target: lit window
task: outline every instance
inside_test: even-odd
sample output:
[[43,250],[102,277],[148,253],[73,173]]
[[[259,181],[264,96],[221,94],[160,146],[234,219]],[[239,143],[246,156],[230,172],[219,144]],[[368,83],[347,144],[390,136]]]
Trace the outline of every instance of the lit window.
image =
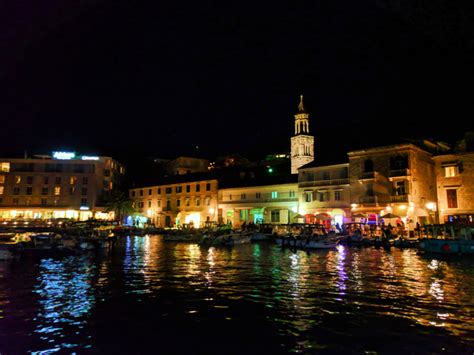
[[278,198],[278,192],[274,191],[272,192],[271,193],[271,198],[274,199]]
[[70,179],[70,185],[74,185],[77,181],[77,178],[75,176],[71,176]]
[[21,176],[15,176],[15,183],[17,184],[21,183]]
[[0,186],[0,195],[3,195],[4,193],[4,186]]
[[0,175],[0,182],[1,184],[5,183],[5,176],[4,175]]
[[54,195],[60,195],[61,191],[61,187],[59,186],[55,186],[54,189]]
[[4,162],[0,163],[0,171],[5,172],[9,172],[10,170],[10,163],[8,162]]
[[109,183],[109,189],[113,189],[113,183],[111,180]]
[[272,210],[271,213],[271,222],[276,223],[280,222],[280,210]]
[[210,200],[212,200],[208,197],[206,197],[205,201],[205,205],[208,206],[210,206]]
[[454,177],[458,175],[458,171],[457,166],[446,166],[445,168],[444,166],[445,172],[445,177]]

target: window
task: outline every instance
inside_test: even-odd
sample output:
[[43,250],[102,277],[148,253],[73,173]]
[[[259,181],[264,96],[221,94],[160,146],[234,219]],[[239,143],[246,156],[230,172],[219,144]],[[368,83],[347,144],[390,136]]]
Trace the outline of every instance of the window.
[[152,195],[152,189],[148,189],[148,195]]
[[42,198],[41,201],[41,205],[44,205],[42,206],[47,205],[47,198]]
[[84,187],[83,186],[81,193],[81,195],[87,195],[88,191],[88,189]]
[[81,206],[87,206],[87,199],[86,198],[82,198],[81,201]]
[[210,199],[210,197],[206,197],[205,200],[205,204],[206,206],[210,206],[211,197]]
[[313,195],[312,192],[306,192],[304,193],[305,197],[305,202],[312,202],[313,198],[312,200]]
[[261,194],[262,193],[258,192],[256,194],[256,199],[260,199],[261,198]]
[[230,193],[229,198],[229,200],[232,200],[232,195]]
[[367,159],[366,161],[365,159],[364,166],[364,172],[373,172],[374,170],[374,165],[372,160],[371,159]]
[[157,188],[157,194],[160,195],[161,195],[161,188]]
[[172,188],[171,187],[167,187],[165,190],[166,195],[167,194],[171,194],[172,192]]
[[271,213],[271,222],[273,223],[278,222],[276,223],[280,222],[280,210],[272,210]]
[[318,200],[321,202],[328,201],[330,200],[330,195],[329,191],[325,192],[318,192],[319,198]]
[[157,206],[160,207],[161,207],[161,200],[158,200],[157,202]]
[[152,206],[152,201],[150,200],[148,200],[148,207],[151,208]]
[[61,187],[59,186],[55,186],[54,189],[54,195],[60,195],[61,189]]
[[458,207],[457,200],[457,190],[455,189],[448,189],[446,190],[447,196],[447,202],[448,208],[456,208]]
[[196,192],[200,192],[200,184],[196,184]]
[[171,210],[171,201],[169,200],[167,200],[166,204],[166,208],[167,210]]
[[27,179],[27,184],[33,184],[33,176],[28,176]]
[[175,189],[176,194],[177,193],[181,193],[182,191],[182,186],[176,186]]
[[49,177],[48,176],[44,176],[43,178],[44,182],[44,184],[47,184],[45,185],[49,184]]
[[295,191],[289,191],[289,196],[290,198],[295,197],[296,193],[295,195]]
[[4,193],[4,186],[0,186],[0,195],[3,195]]
[[71,185],[72,185],[76,184],[77,180],[77,177],[73,176],[70,176],[69,183]]
[[0,198],[0,204],[4,203],[3,202],[3,198]]
[[444,166],[445,173],[445,177],[454,177],[458,175],[458,171],[457,166],[446,166],[445,168]]
[[18,187],[14,187],[13,190],[13,194],[15,195],[19,195],[20,193],[20,188]]
[[28,195],[32,195],[32,187],[27,187],[26,190],[26,194]]
[[200,198],[196,198],[195,203],[196,206],[200,206]]
[[43,187],[41,193],[43,195],[48,195],[48,187]]
[[[82,179],[82,183],[83,185],[87,185],[88,183],[88,177],[83,177]],[[142,192],[143,194],[143,191]]]
[[110,170],[108,169],[104,169],[104,176],[109,177],[110,175]]
[[397,181],[395,184],[395,195],[399,196],[408,194],[407,193],[406,188],[406,182],[404,181]]
[[21,183],[21,176],[15,176],[15,183],[17,184]]
[[241,199],[246,199],[246,194],[244,193],[242,194],[241,195]]
[[61,178],[62,177],[59,176],[55,177],[55,184],[59,185],[60,183],[61,185]]
[[177,199],[176,202],[176,206],[179,207],[180,207],[180,203],[181,203],[180,199]]
[[278,192],[274,191],[272,191],[271,194],[271,198],[274,199],[278,198]]
[[132,191],[132,197],[135,197],[136,193],[135,191]]
[[1,163],[0,164],[0,171],[5,172],[10,172],[10,163],[8,162],[3,162]]
[[191,188],[191,186],[190,185],[186,185],[186,192],[189,193]]
[[73,169],[75,173],[84,173],[84,165],[80,164],[74,164]]
[[4,175],[0,175],[0,184],[6,183],[5,182],[5,176]]
[[334,194],[334,200],[336,201],[340,201],[341,199],[341,191],[335,191]]
[[13,198],[13,205],[19,205],[19,199],[17,198]]
[[143,190],[139,190],[139,195],[142,196],[143,196]]
[[188,197],[186,200],[186,206],[190,206],[190,200]]
[[208,183],[206,185],[206,191],[211,191],[211,185],[212,184]]

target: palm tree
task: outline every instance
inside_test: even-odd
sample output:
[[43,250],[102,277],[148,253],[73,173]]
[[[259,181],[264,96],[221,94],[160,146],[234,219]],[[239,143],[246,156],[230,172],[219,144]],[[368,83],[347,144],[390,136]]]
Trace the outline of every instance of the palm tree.
[[122,224],[124,220],[127,216],[136,214],[136,211],[134,207],[131,199],[122,192],[116,192],[106,197],[105,205],[105,212],[115,212],[115,219],[119,221],[119,224]]

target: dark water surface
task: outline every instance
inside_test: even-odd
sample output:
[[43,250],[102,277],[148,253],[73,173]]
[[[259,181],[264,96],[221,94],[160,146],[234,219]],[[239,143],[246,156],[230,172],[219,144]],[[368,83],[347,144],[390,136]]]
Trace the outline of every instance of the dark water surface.
[[311,252],[283,250],[272,244],[253,244],[237,246],[231,249],[202,248],[197,245],[163,242],[161,236],[121,237],[113,253],[95,253],[51,259],[23,259],[0,263],[0,354],[37,353],[116,353],[124,354],[147,353],[215,354],[284,353],[460,353],[472,354],[474,350],[474,262],[465,257],[445,259],[417,255],[415,250],[340,247],[336,250]]

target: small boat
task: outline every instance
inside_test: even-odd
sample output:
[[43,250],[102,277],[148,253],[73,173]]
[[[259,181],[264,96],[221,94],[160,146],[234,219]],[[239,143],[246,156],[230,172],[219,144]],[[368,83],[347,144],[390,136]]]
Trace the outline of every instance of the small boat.
[[219,235],[207,234],[204,235],[199,243],[200,245],[211,246],[231,246],[239,244],[245,244],[250,243],[251,239],[251,233],[247,232],[233,232]]
[[399,237],[394,239],[392,244],[396,247],[403,248],[414,248],[418,247],[419,242],[419,238],[417,237],[408,237],[399,236]]
[[319,236],[321,237],[309,237],[307,238],[288,235],[289,236],[279,237],[275,240],[277,244],[283,247],[288,247],[308,249],[330,249],[335,248],[339,244],[339,240],[337,238],[333,237]]

